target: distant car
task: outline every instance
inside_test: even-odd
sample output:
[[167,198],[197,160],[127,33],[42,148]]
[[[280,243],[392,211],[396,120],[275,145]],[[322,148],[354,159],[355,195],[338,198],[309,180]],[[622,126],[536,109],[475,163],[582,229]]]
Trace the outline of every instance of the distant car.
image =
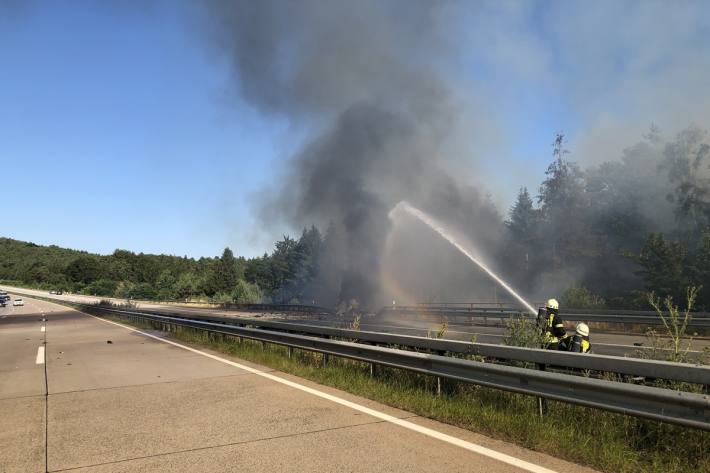
[[50,294],[55,294],[58,292],[53,290],[48,293]]
[[18,298],[13,301],[13,306],[24,306],[24,301],[22,299]]

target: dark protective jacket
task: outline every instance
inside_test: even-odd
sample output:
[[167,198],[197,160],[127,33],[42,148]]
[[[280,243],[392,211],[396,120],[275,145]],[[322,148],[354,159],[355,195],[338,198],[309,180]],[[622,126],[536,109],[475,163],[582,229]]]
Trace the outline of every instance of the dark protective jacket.
[[566,336],[566,332],[562,318],[560,317],[557,309],[552,309],[540,308],[538,314],[538,318],[542,326],[543,334],[546,334],[546,343],[549,345],[558,343],[560,339]]
[[567,351],[579,353],[587,353],[591,352],[591,345],[588,336],[583,336],[575,333],[573,336],[567,336],[562,339],[559,344],[558,349],[563,351]]

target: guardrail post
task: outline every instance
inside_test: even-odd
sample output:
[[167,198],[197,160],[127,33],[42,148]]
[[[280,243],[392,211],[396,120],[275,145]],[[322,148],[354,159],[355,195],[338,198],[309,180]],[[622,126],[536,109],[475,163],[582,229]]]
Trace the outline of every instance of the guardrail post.
[[293,348],[292,346],[288,346],[287,349],[288,358],[291,359],[293,355]]
[[[437,396],[441,396],[441,377],[437,376],[436,379],[437,384],[437,388],[436,392]],[[445,356],[445,351],[438,350],[437,349],[436,354],[440,356]]]
[[[543,417],[547,411],[547,408],[546,399],[542,398],[543,397],[539,397],[537,398],[538,402],[538,413],[540,417]],[[537,364],[537,369],[541,371],[545,371],[547,367],[543,364]]]
[[[329,359],[329,355],[327,353],[323,353],[323,367],[326,367],[328,363]],[[323,337],[326,339],[330,339],[331,337],[327,335]]]

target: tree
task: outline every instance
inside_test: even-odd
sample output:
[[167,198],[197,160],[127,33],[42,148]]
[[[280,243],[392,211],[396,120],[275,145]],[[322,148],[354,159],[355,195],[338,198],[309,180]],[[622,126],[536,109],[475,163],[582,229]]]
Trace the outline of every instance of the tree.
[[522,244],[529,244],[535,239],[539,223],[539,211],[534,208],[532,199],[526,187],[522,187],[519,191],[516,201],[509,211],[509,218],[505,221],[505,225],[509,233],[513,240]]
[[192,272],[188,271],[181,274],[180,275],[175,283],[174,288],[175,297],[181,299],[187,299],[197,294],[197,282],[195,274]]
[[72,261],[65,269],[65,274],[71,282],[88,283],[98,279],[101,275],[101,271],[98,262],[95,258],[87,256],[80,256]]
[[638,262],[642,269],[638,272],[642,277],[649,292],[654,292],[670,296],[676,300],[683,299],[685,288],[691,285],[686,270],[688,251],[684,244],[680,242],[667,242],[661,234],[652,234],[649,237],[638,258]]
[[530,270],[536,267],[535,258],[538,251],[540,230],[540,212],[534,208],[533,201],[526,187],[521,187],[516,200],[510,209],[508,219],[504,223],[507,235],[507,241],[503,251],[503,257],[507,260],[506,265],[510,270],[510,277],[518,284],[529,283],[531,277]]
[[676,210],[679,220],[687,227],[687,231],[699,237],[701,231],[710,225],[710,170],[710,145],[704,141],[708,132],[692,127],[680,133],[672,143],[667,144],[664,151],[665,163],[670,181],[676,185],[674,193],[668,196],[676,205]]
[[238,274],[237,261],[231,249],[227,247],[224,250],[222,255],[216,262],[213,275],[215,279],[214,283],[215,291],[218,292],[230,292],[235,286],[238,279]]
[[157,298],[165,300],[173,300],[176,296],[176,279],[170,270],[166,269],[161,272],[156,281],[155,288],[157,292]]
[[277,241],[275,246],[275,250],[271,257],[271,269],[274,287],[279,289],[279,298],[282,303],[291,300],[294,295],[294,284],[302,258],[302,253],[303,249],[299,246],[297,241],[284,234],[283,240]]
[[152,300],[156,298],[156,292],[154,287],[148,283],[140,283],[128,287],[125,293],[125,297],[133,299],[146,300]]
[[586,192],[584,174],[576,164],[563,158],[569,151],[564,148],[564,135],[558,133],[553,144],[553,160],[546,172],[546,177],[539,190],[538,201],[544,225],[544,244],[542,252],[553,268],[565,267],[579,262],[580,258],[593,254],[594,246],[590,240],[588,220],[589,203]]
[[244,276],[246,281],[257,285],[268,293],[274,290],[277,286],[275,283],[271,269],[271,259],[268,254],[265,253],[262,257],[259,257],[248,260],[245,265]]
[[236,303],[245,304],[255,304],[261,302],[262,295],[258,285],[249,283],[243,279],[239,279],[231,295],[232,300]]
[[[690,259],[692,263],[693,284],[697,285],[700,288],[706,288],[710,289],[710,232],[705,232],[702,237],[702,241],[694,257]],[[710,309],[710,290],[699,291],[698,298],[698,305],[701,309],[706,311]]]
[[86,294],[92,295],[103,296],[111,297],[115,295],[118,285],[116,281],[104,279],[100,279],[91,283],[84,288],[82,292]]

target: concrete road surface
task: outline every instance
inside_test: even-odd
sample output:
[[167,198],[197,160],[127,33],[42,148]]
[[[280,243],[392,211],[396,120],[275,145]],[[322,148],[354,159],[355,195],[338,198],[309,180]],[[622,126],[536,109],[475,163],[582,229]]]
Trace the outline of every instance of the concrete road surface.
[[268,472],[359,471],[366,472],[507,472],[592,471],[554,458],[433,421],[249,363],[167,341],[155,333],[142,333],[50,303],[26,299],[26,306],[0,308],[0,472],[80,471],[85,472],[225,472],[263,471]]

